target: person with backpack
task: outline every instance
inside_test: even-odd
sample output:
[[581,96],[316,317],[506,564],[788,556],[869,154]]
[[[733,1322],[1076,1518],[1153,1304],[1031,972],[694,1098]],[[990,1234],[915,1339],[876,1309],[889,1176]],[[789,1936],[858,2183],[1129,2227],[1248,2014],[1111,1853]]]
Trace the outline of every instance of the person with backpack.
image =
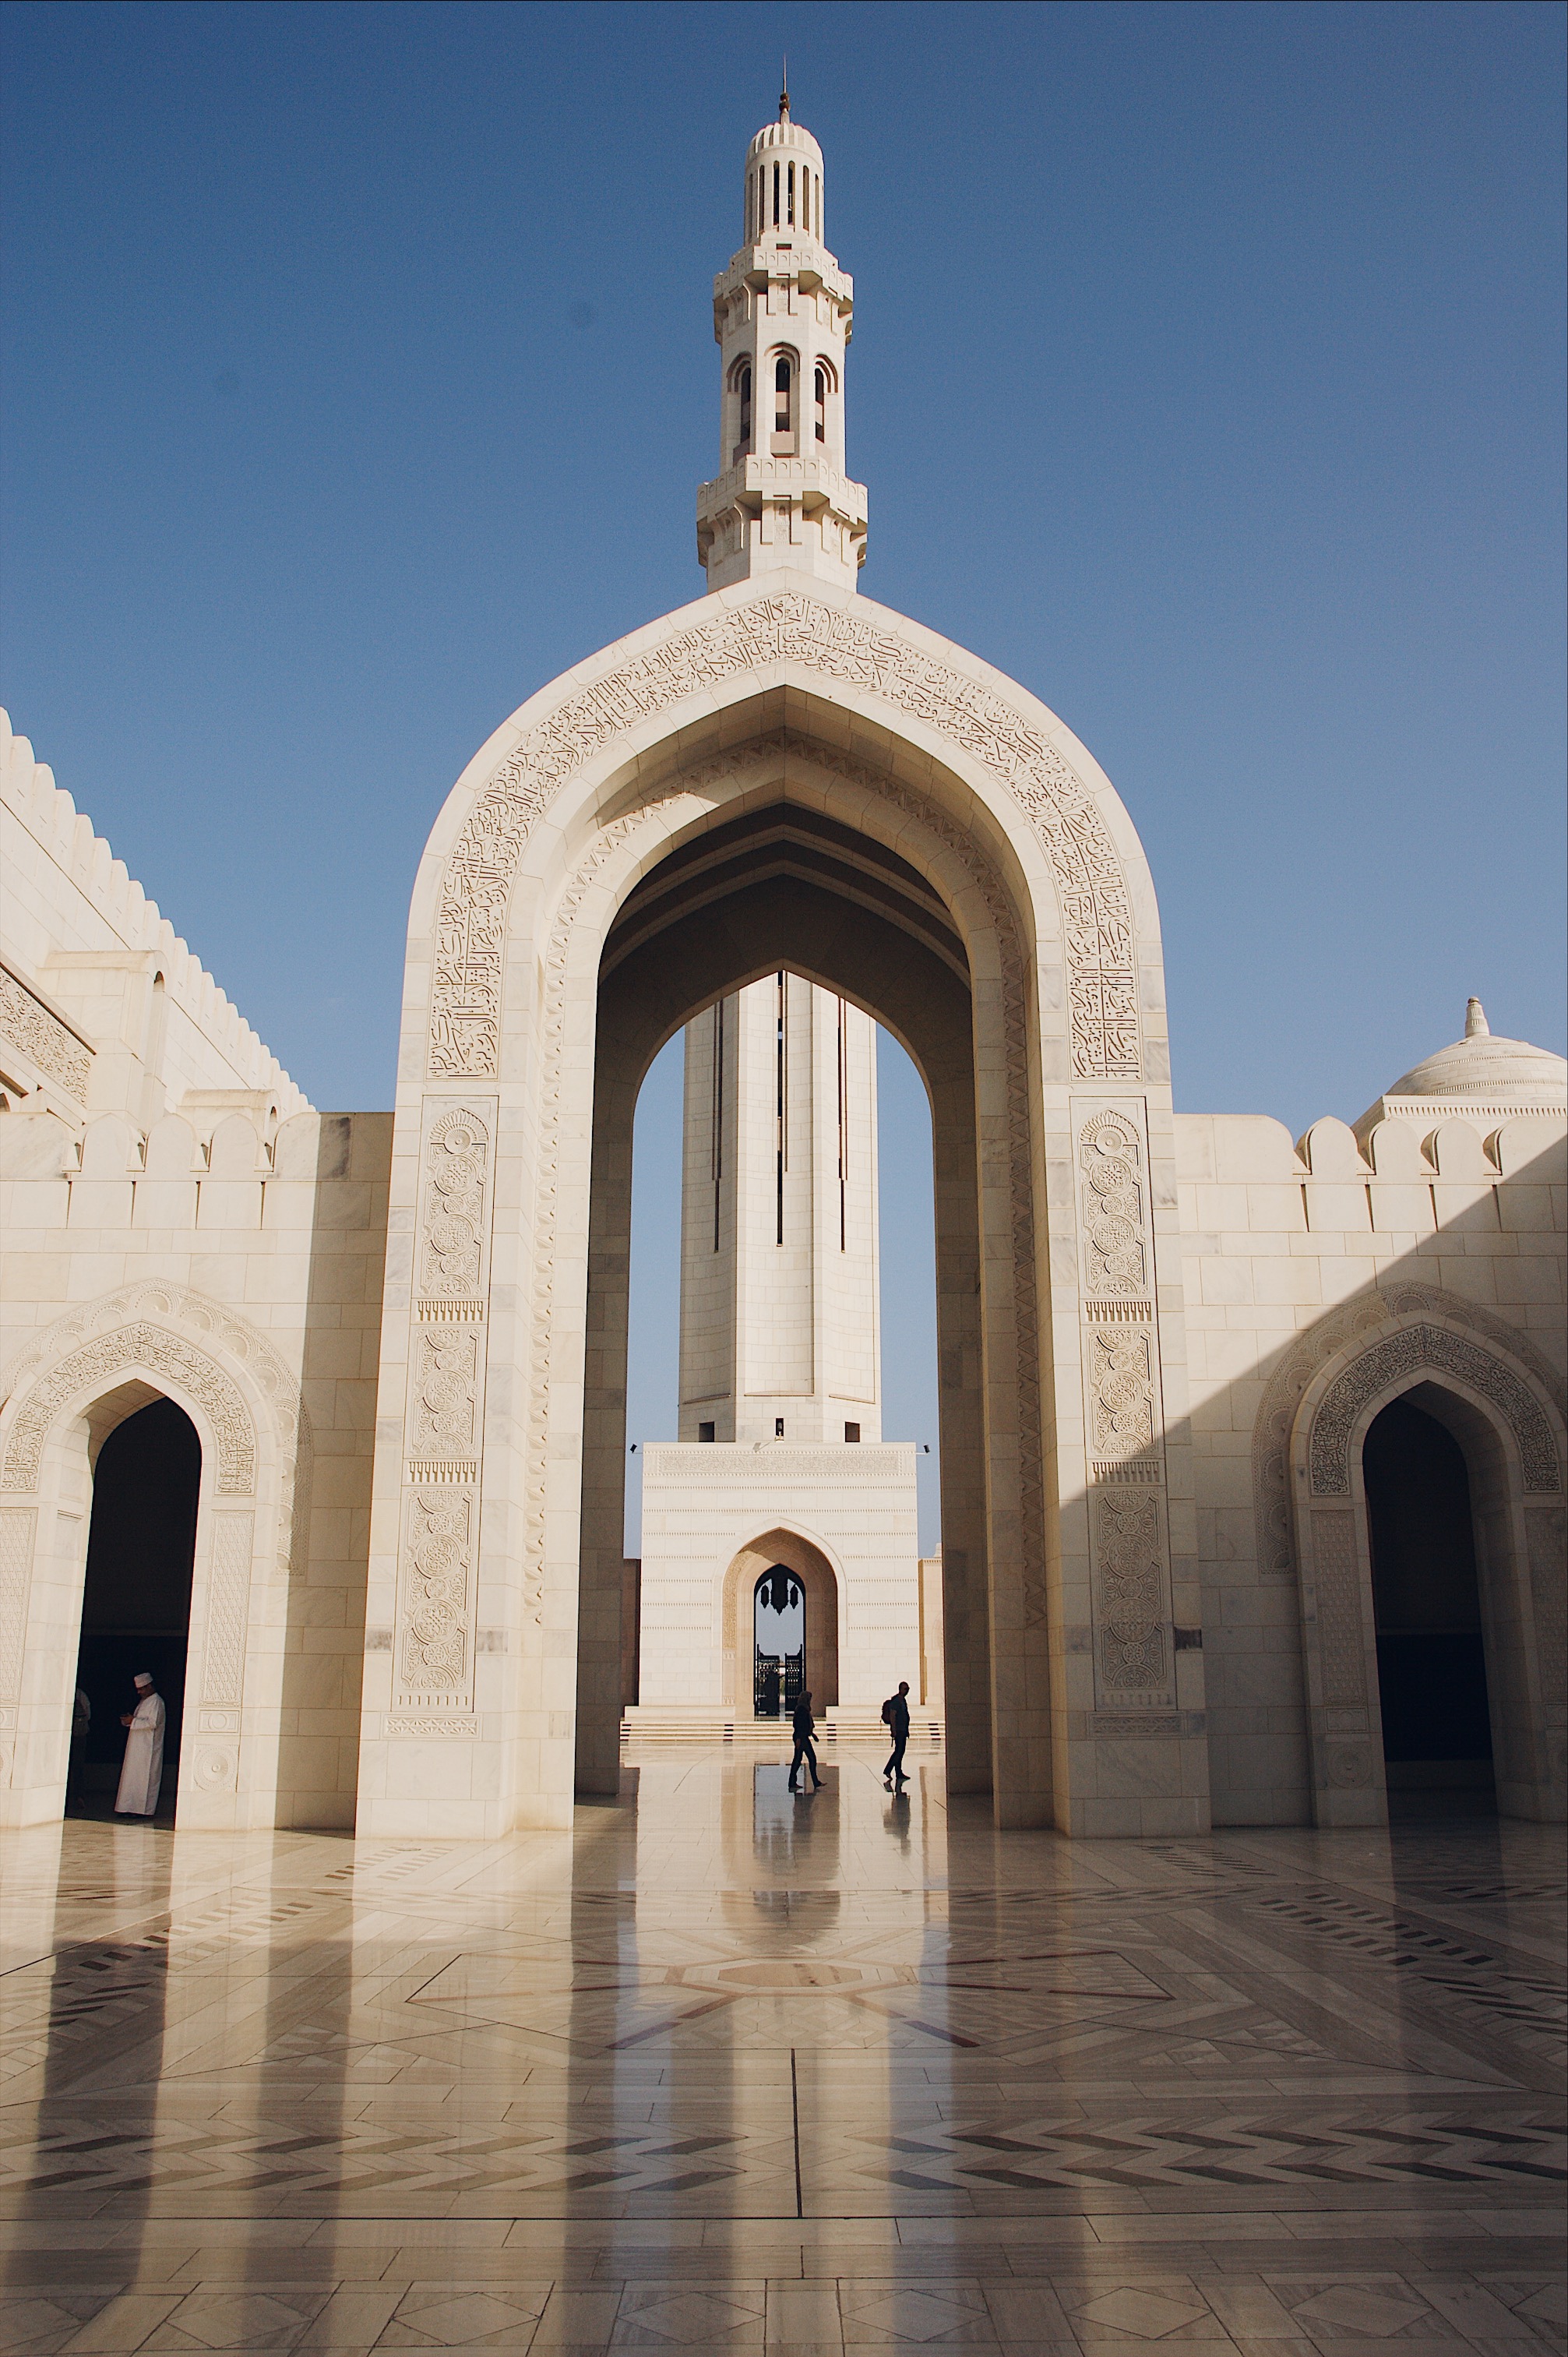
[[883,1772],[885,1782],[894,1789],[908,1781],[904,1770],[903,1762],[910,1728],[910,1717],[908,1699],[909,1689],[908,1682],[901,1682],[896,1694],[883,1704],[881,1717],[891,1732],[893,1749]]
[[815,1723],[811,1706],[811,1698],[810,1690],[803,1690],[791,1715],[794,1746],[794,1753],[789,1778],[789,1786],[791,1791],[799,1790],[798,1780],[803,1760],[810,1766],[813,1790],[821,1790],[822,1781],[812,1739]]

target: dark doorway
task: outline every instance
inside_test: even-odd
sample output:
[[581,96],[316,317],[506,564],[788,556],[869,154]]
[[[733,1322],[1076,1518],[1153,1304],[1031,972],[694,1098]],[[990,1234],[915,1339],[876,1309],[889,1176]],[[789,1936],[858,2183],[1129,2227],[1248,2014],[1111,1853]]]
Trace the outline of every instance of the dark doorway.
[[1394,1401],[1375,1418],[1368,1432],[1362,1460],[1369,1516],[1384,1753],[1391,1792],[1462,1790],[1491,1793],[1492,1744],[1468,1472],[1462,1448],[1445,1426],[1406,1398]]
[[121,1716],[134,1707],[134,1676],[141,1670],[151,1672],[167,1713],[158,1821],[172,1821],[177,1787],[201,1458],[200,1439],[187,1415],[171,1401],[160,1398],[126,1418],[107,1437],[99,1454],[94,1473],[77,1681],[90,1699],[92,1717],[83,1756],[73,1764],[68,1814],[112,1815],[125,1740]]
[[786,1566],[775,1565],[757,1580],[754,1593],[755,1663],[754,1675],[754,1709],[757,1717],[777,1718],[791,1714],[804,1687],[805,1645],[805,1593],[801,1579]]

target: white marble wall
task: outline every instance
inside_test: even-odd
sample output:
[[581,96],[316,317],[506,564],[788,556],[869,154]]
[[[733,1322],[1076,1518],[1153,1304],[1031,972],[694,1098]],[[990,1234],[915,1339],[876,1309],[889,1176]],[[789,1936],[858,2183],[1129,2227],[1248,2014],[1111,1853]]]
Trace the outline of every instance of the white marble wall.
[[1568,1213],[1561,1115],[1531,1112],[1482,1125],[1438,1103],[1421,1125],[1386,1120],[1370,1128],[1364,1155],[1351,1128],[1334,1117],[1316,1122],[1296,1147],[1283,1125],[1264,1116],[1177,1114],[1176,1128],[1214,1813],[1217,1823],[1290,1824],[1312,1815],[1299,1567],[1260,1545],[1259,1416],[1268,1382],[1288,1352],[1331,1315],[1404,1281],[1469,1305],[1561,1372],[1564,1363],[1563,1276]]

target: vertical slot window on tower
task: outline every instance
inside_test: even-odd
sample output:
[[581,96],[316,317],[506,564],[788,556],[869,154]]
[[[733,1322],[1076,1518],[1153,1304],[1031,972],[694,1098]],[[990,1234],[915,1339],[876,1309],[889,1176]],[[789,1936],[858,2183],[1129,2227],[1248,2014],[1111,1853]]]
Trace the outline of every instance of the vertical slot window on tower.
[[787,436],[792,429],[792,377],[791,365],[788,358],[779,358],[775,370],[775,433]]
[[740,371],[737,382],[738,405],[738,432],[732,457],[732,464],[750,451],[752,433],[752,371],[748,365]]
[[772,224],[775,229],[779,228],[780,218],[781,168],[779,165],[775,164],[772,169]]
[[816,442],[825,443],[825,416],[828,384],[826,371],[820,364],[814,371],[814,430]]
[[715,1005],[711,1092],[711,1168],[714,1195],[714,1253],[720,1251],[723,1161],[724,1082],[724,1003],[722,999]]
[[787,168],[787,223],[792,227],[796,218],[796,166],[791,162]]
[[784,1182],[787,1165],[787,1104],[788,1084],[787,1044],[787,976],[781,970],[777,976],[776,1045],[776,1242],[780,1248],[784,1242]]
[[802,171],[801,191],[802,204],[801,226],[805,232],[810,233],[811,222],[811,188],[812,176],[809,168]]
[[841,1254],[846,1250],[846,1196],[848,1168],[848,1120],[847,1013],[845,1001],[841,997],[838,1002],[837,1047],[836,1056],[837,1078],[838,1168]]

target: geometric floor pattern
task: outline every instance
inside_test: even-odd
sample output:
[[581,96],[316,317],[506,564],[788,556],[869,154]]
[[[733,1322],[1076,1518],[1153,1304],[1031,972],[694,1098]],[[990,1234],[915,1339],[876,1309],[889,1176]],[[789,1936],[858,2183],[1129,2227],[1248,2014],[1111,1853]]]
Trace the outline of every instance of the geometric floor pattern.
[[920,1753],[910,1793],[895,1803],[870,1752],[844,1749],[817,1795],[791,1796],[777,1761],[663,1748],[628,1760],[619,1803],[582,1807],[573,1834],[444,1846],[285,1834],[229,1837],[77,1821],[0,1843],[0,2353],[383,2351],[884,2352],[923,2346],[1076,2357],[1156,2343],[1175,2356],[1364,2357],[1384,2349],[1514,2357],[1563,2346],[1564,1866],[1560,1831],[1466,1816],[1372,1833],[1226,1832],[1195,1842],[1083,1843],[992,1830],[982,1804],[944,1801],[940,1754]]

